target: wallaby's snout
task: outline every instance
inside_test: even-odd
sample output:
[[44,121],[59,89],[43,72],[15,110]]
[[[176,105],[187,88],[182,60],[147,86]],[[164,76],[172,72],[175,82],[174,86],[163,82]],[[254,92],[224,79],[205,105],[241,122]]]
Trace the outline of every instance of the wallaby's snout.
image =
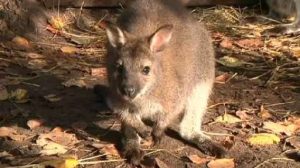
[[128,98],[133,98],[135,97],[137,92],[136,93],[136,89],[133,85],[127,84],[122,84],[121,89],[122,94],[125,96],[130,97]]

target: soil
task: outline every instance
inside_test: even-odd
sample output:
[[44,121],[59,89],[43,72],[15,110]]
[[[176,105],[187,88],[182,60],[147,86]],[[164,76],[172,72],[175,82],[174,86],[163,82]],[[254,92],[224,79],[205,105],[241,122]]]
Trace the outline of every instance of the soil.
[[[0,101],[0,127],[11,127],[17,130],[19,134],[24,134],[27,138],[22,141],[16,141],[8,137],[0,137],[0,153],[5,151],[9,153],[11,157],[0,156],[0,167],[5,167],[30,164],[61,157],[60,155],[44,156],[40,155],[41,147],[36,144],[36,140],[39,135],[49,132],[57,126],[70,133],[74,133],[80,142],[66,153],[81,158],[89,154],[96,155],[102,152],[93,146],[93,143],[106,144],[115,144],[119,150],[121,138],[119,131],[120,125],[116,117],[97,96],[93,91],[94,85],[106,83],[105,72],[102,72],[105,61],[105,40],[104,30],[99,28],[98,42],[79,44],[72,41],[73,36],[66,37],[61,33],[54,34],[45,29],[39,29],[40,34],[35,34],[39,39],[28,36],[28,32],[33,35],[34,31],[21,31],[17,28],[13,30],[8,28],[19,22],[10,23],[4,19],[0,24],[5,25],[1,31],[0,54],[0,88],[4,88],[10,92],[20,88],[28,91],[29,100],[22,103],[12,100]],[[216,133],[211,137],[228,149],[228,158],[233,158],[237,168],[270,167],[291,167],[295,168],[300,166],[297,148],[285,141],[291,137],[300,137],[297,133],[290,135],[280,134],[281,139],[280,143],[271,145],[252,145],[246,140],[254,133],[271,132],[262,128],[263,119],[259,114],[264,106],[271,114],[270,121],[278,122],[293,117],[298,117],[300,106],[300,94],[295,85],[295,81],[285,80],[269,85],[265,85],[268,78],[253,79],[246,70],[229,69],[218,63],[216,76],[227,74],[234,77],[224,83],[216,83],[203,124],[203,131],[210,133]],[[194,167],[206,167],[205,163],[198,165],[190,161],[186,156],[195,155],[202,157],[207,157],[191,145],[183,141],[176,132],[177,128],[175,123],[167,131],[161,143],[157,146],[147,148],[155,151],[144,159],[143,167],[154,167],[156,157],[171,168]],[[217,117],[225,113],[234,115],[243,109],[252,118],[246,121],[228,124],[214,122]],[[1,1],[0,12],[11,19],[16,18],[21,20],[28,19],[28,15],[19,15],[18,12],[7,13],[7,4],[12,11],[23,11],[22,6],[12,4],[20,1],[10,1],[6,3]],[[118,10],[98,9],[88,9],[83,10],[98,20],[105,16],[114,18],[118,14]],[[124,167],[129,166],[123,161],[88,165],[84,167]],[[16,45],[11,39],[17,35],[24,37],[29,41],[30,46]],[[28,128],[27,121],[37,119],[44,121],[42,125],[33,129]],[[73,53],[69,54],[61,50],[63,46],[70,46],[80,49]],[[52,101],[44,97],[51,94],[61,98],[57,101]],[[216,44],[217,58],[224,56],[223,52],[217,49],[220,45]],[[85,125],[83,129],[74,128],[74,123]],[[71,12],[66,9],[66,16]]]

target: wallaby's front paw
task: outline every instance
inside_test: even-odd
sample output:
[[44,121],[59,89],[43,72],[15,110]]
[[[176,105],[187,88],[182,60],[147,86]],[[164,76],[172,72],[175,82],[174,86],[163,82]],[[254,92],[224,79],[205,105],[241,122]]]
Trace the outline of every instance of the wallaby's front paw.
[[227,153],[224,147],[221,145],[211,140],[208,139],[202,142],[197,144],[197,145],[202,152],[209,155],[214,156],[218,158],[222,158],[226,156]]
[[149,130],[145,129],[145,130],[138,131],[139,136],[144,139],[146,139],[151,136],[151,132]]
[[124,151],[123,153],[124,157],[128,160],[126,161],[131,164],[136,166],[140,164],[141,160],[142,160],[144,155],[144,151],[140,150],[141,149],[137,149],[133,148],[135,149],[129,149]]
[[153,143],[154,141],[154,146],[160,144],[161,141],[164,133],[163,131],[154,129],[152,133]]

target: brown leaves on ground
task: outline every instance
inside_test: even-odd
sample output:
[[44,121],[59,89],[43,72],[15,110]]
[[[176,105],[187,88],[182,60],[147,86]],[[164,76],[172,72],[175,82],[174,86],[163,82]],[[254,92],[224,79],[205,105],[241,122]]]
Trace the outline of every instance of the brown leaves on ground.
[[43,125],[42,124],[46,121],[39,119],[32,119],[27,121],[27,125],[30,129],[34,129],[39,127]]
[[208,168],[234,168],[235,166],[234,159],[218,159],[210,161],[207,165]]
[[13,42],[18,46],[24,48],[30,48],[31,46],[31,45],[27,39],[23,37],[17,36],[13,38],[12,41]]
[[78,48],[71,46],[63,46],[65,47],[61,47],[60,49],[63,53],[68,54],[74,54],[78,52],[80,50]]
[[196,164],[200,165],[205,164],[213,159],[214,158],[204,158],[197,155],[191,155],[187,156],[190,161]]
[[92,146],[98,149],[103,153],[107,156],[105,157],[112,158],[119,158],[121,157],[120,154],[117,149],[115,145],[116,144],[105,144],[93,143]]
[[57,127],[50,132],[45,134],[41,134],[36,141],[37,145],[41,146],[42,148],[41,154],[47,155],[62,154],[66,153],[67,152],[69,148],[73,147],[80,141],[76,138],[75,134],[68,133],[62,130],[61,128]]
[[215,119],[215,122],[217,122],[231,124],[239,122],[243,121],[242,120],[230,114],[225,113],[223,116],[220,116]]
[[259,48],[264,46],[264,41],[263,43],[262,39],[258,38],[254,38],[252,39],[242,39],[235,42],[236,45],[242,48],[249,49],[259,49]]
[[8,127],[0,127],[0,137],[8,137],[12,139],[12,140],[19,141],[24,141],[27,137],[27,136],[20,133],[16,130],[14,128]]
[[277,144],[280,142],[280,138],[277,135],[273,134],[263,133],[259,133],[261,134],[254,134],[250,136],[252,137],[248,138],[249,143],[253,145],[268,145]]

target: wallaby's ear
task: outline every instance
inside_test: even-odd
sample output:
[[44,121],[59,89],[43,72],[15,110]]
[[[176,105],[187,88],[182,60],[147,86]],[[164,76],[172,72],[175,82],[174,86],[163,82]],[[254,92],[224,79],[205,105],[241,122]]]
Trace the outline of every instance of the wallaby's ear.
[[150,38],[150,50],[154,52],[158,52],[163,50],[167,45],[170,41],[172,37],[173,30],[173,26],[171,25],[165,25],[158,29]]
[[118,47],[124,45],[126,42],[126,38],[124,33],[120,28],[115,25],[111,23],[108,23],[106,27],[106,33],[110,44],[114,47]]

